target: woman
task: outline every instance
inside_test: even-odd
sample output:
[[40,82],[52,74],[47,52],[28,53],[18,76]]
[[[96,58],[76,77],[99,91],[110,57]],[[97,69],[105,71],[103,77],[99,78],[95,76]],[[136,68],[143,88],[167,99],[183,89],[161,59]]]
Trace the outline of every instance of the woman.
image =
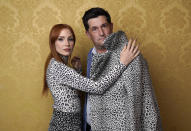
[[75,37],[74,33],[72,29],[69,25],[63,24],[58,24],[53,26],[50,33],[49,38],[49,44],[51,52],[49,57],[46,62],[45,68],[44,87],[43,92],[46,92],[48,88],[49,88],[53,97],[54,102],[53,109],[54,107],[53,114],[49,127],[49,131],[65,131],[70,130],[75,131],[79,131],[81,126],[80,109],[81,111],[80,100],[77,90],[98,94],[102,94],[120,75],[126,68],[129,63],[139,54],[138,46],[135,46],[135,41],[132,46],[130,41],[127,47],[126,45],[121,52],[120,62],[118,62],[108,74],[100,80],[96,82],[84,77],[79,74],[74,70],[68,66],[69,57],[71,56],[75,43]]

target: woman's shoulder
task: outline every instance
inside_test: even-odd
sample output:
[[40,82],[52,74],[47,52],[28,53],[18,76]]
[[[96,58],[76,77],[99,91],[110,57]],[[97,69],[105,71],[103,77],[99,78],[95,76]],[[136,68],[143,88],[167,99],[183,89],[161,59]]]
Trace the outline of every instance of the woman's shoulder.
[[49,67],[53,67],[57,65],[59,65],[59,63],[55,58],[51,58],[49,63]]
[[59,61],[54,58],[51,58],[49,64],[50,65],[60,65],[67,66],[65,64]]
[[56,69],[62,67],[63,68],[67,66],[65,64],[58,61],[54,58],[51,58],[48,66],[48,69]]

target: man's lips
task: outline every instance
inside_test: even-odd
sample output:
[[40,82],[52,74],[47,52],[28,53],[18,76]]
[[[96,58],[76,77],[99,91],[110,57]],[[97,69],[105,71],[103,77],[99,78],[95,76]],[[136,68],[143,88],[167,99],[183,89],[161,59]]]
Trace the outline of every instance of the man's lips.
[[105,36],[104,38],[99,38],[99,40],[105,40]]

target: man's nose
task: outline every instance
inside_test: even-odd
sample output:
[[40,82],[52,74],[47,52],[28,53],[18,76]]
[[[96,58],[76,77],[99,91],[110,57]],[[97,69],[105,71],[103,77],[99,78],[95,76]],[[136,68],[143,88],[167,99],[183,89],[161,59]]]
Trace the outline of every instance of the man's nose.
[[104,35],[104,32],[102,28],[99,28],[99,35],[102,36]]

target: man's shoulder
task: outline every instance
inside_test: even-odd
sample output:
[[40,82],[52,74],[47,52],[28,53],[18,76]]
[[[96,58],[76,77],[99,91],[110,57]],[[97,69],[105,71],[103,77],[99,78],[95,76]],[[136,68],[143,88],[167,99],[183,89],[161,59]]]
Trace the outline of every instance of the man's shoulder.
[[129,65],[128,67],[131,68],[139,68],[146,63],[146,61],[141,53],[135,58],[134,57],[134,61],[133,59],[132,61]]
[[134,59],[132,62],[132,63],[135,62],[139,62],[137,63],[142,62],[146,62],[146,61],[142,54],[141,53],[135,58]]
[[88,53],[88,55],[89,57],[92,53],[93,48],[91,48]]

